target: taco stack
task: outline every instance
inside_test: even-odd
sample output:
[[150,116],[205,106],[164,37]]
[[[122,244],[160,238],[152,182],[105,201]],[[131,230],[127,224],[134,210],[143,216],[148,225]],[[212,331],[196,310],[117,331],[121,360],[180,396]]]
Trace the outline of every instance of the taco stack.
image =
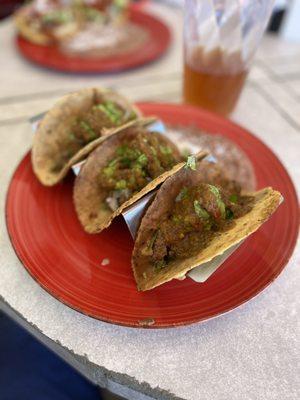
[[180,279],[184,277],[188,271],[206,262],[223,253],[232,246],[240,242],[260,227],[271,215],[275,211],[282,199],[281,194],[271,188],[265,188],[256,192],[244,193],[236,182],[228,180],[222,171],[217,172],[217,166],[212,166],[216,171],[212,174],[207,175],[207,170],[209,166],[202,163],[197,164],[190,158],[189,168],[182,168],[171,176],[162,184],[150,206],[145,213],[140,225],[134,247],[132,259],[133,270],[138,289],[143,291],[151,289],[175,278]]
[[137,118],[140,114],[139,110],[125,98],[117,93],[109,90],[97,88],[89,88],[67,95],[57,102],[52,109],[48,111],[40,123],[34,138],[32,152],[32,163],[34,172],[41,183],[48,186],[52,186],[62,180],[69,170],[71,166],[82,159],[105,139],[105,134],[110,134],[113,129],[121,126]]
[[91,153],[76,179],[74,186],[74,202],[76,211],[80,221],[85,230],[90,233],[97,233],[110,225],[111,221],[127,207],[156,187],[170,175],[183,166],[181,154],[175,145],[167,138],[159,133],[147,130],[148,121],[140,120],[135,122],[129,127],[123,129],[116,135],[111,136],[95,150]]
[[68,1],[46,0],[35,0],[16,11],[14,18],[19,34],[31,42],[40,45],[46,45],[61,44],[63,41],[71,38],[91,24],[101,26],[108,24],[120,24],[127,20],[128,16],[128,7],[129,1],[125,0],[86,0]]

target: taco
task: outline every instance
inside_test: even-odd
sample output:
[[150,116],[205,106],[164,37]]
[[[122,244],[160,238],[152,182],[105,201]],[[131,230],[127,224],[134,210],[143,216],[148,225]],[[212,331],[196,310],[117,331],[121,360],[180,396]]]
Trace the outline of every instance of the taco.
[[134,106],[124,97],[113,91],[96,88],[89,88],[67,95],[55,104],[53,108],[48,111],[40,123],[34,136],[32,152],[32,163],[34,172],[42,184],[51,186],[59,182],[67,173],[71,166],[83,158],[99,144],[105,139],[105,134],[110,133],[113,128],[118,127],[137,118],[140,114],[139,110]]
[[271,188],[265,188],[259,191],[251,193],[242,193],[239,186],[236,182],[228,180],[223,173],[216,173],[206,180],[206,175],[203,171],[203,163],[191,164],[192,168],[183,168],[171,176],[163,183],[141,221],[134,247],[132,258],[132,266],[138,289],[143,291],[151,289],[175,278],[180,279],[190,270],[213,259],[244,239],[259,228],[271,215],[275,211],[282,199],[281,194]]
[[35,0],[16,11],[14,18],[19,34],[31,42],[41,45],[47,45],[60,44],[65,40],[69,39],[81,31],[86,29],[89,25],[100,26],[111,24],[118,25],[127,19],[128,9],[128,0],[83,0],[64,2],[66,1],[48,0]]
[[147,124],[140,120],[133,125],[110,137],[101,145],[91,153],[76,179],[74,186],[74,203],[79,220],[86,231],[90,233],[97,233],[109,226],[112,220],[126,208],[164,181],[169,175],[183,166],[181,155],[176,146],[168,138],[154,131],[149,132],[146,128]]

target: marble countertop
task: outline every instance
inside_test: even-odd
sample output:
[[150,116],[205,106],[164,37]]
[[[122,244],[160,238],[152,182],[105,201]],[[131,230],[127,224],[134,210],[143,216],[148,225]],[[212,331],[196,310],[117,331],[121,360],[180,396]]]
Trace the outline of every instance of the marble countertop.
[[[168,9],[161,5],[149,5],[148,9],[165,20],[169,24],[175,40],[167,55],[157,62],[139,69],[116,75],[96,76],[72,76],[35,67],[21,58],[14,46],[14,30],[10,20],[0,23],[1,48],[0,57],[1,66],[0,121],[0,204],[2,211],[0,217],[0,306],[39,339],[94,382],[128,399],[245,400],[261,399],[268,400],[297,400],[300,396],[299,340],[300,302],[300,247],[299,242],[287,267],[276,281],[256,298],[228,314],[200,324],[168,330],[142,330],[116,326],[97,321],[68,308],[45,292],[27,273],[16,256],[10,243],[6,229],[4,210],[7,187],[13,172],[21,158],[31,145],[32,133],[27,121],[29,116],[44,111],[62,94],[84,86],[103,85],[114,87],[135,100],[168,101],[180,101],[181,85],[181,32],[182,20],[180,10]],[[300,44],[290,44],[271,37],[265,37],[236,110],[231,118],[249,129],[270,146],[289,171],[298,190],[300,190]]]

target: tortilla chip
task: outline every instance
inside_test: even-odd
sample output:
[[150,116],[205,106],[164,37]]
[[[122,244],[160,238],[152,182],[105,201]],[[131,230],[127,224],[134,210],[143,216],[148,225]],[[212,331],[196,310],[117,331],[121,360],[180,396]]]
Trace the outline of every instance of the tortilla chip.
[[[67,151],[65,138],[69,135],[70,129],[76,118],[84,115],[92,106],[95,100],[111,101],[115,102],[128,111],[134,111],[139,117],[140,111],[125,98],[117,93],[106,89],[96,88],[90,88],[78,91],[65,96],[55,104],[53,108],[48,111],[40,123],[34,136],[32,152],[32,161],[33,169],[35,174],[42,184],[49,186],[55,185],[65,177],[72,165],[83,159],[86,156],[96,147],[107,138],[102,136],[89,143],[71,158],[66,163],[60,170],[56,171],[54,168],[60,160],[62,151]],[[103,127],[103,135],[111,134],[116,128],[112,128],[107,130]]]
[[[160,184],[168,177],[184,166],[183,162],[176,165],[170,170],[165,172],[149,183],[141,190],[124,203],[114,212],[109,209],[104,201],[107,196],[107,192],[103,190],[97,182],[100,170],[107,165],[108,161],[113,157],[116,149],[120,144],[124,138],[129,137],[136,134],[138,126],[146,126],[139,120],[135,126],[128,127],[117,135],[112,136],[107,140],[92,153],[90,155],[81,170],[75,181],[73,197],[76,211],[79,219],[86,232],[91,233],[98,233],[109,226],[113,219],[121,213],[126,208],[141,198]],[[162,135],[162,141],[164,141],[173,148],[175,154],[180,158],[180,154],[175,145]],[[204,157],[208,154],[203,151],[199,157]]]
[[155,270],[152,264],[141,254],[141,250],[149,241],[162,218],[172,207],[174,199],[181,187],[196,185],[204,180],[199,164],[196,172],[189,170],[183,169],[166,180],[158,191],[156,196],[142,219],[135,243],[132,259],[132,266],[138,289],[142,291],[151,289],[175,278],[183,278],[187,272],[196,267],[211,260],[215,257],[222,254],[229,248],[247,237],[254,232],[269,218],[279,205],[282,199],[281,193],[270,188],[265,188],[259,191],[246,194],[254,197],[253,207],[248,213],[241,217],[233,220],[233,225],[229,230],[222,232],[216,232],[207,246],[197,254],[184,259],[178,259],[169,263],[166,267],[159,270]]

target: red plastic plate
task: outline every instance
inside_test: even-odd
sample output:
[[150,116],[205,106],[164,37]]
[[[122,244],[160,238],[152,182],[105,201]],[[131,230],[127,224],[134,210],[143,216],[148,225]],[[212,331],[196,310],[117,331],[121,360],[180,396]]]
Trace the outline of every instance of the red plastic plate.
[[141,26],[149,32],[149,38],[145,44],[140,48],[122,55],[103,58],[91,58],[71,57],[64,55],[56,46],[43,46],[32,43],[18,35],[16,41],[19,50],[26,59],[42,66],[49,68],[67,72],[82,73],[90,73],[95,72],[100,73],[120,71],[140,66],[156,60],[165,53],[169,46],[171,39],[171,35],[168,27],[161,21],[155,17],[148,14],[142,11],[138,8],[133,8],[130,13],[130,17],[131,21]]
[[[233,141],[241,147],[253,163],[257,179],[258,187],[271,186],[279,190],[286,200],[267,223],[247,240],[217,271],[206,283],[198,284],[188,278],[183,281],[172,281],[150,291],[142,293],[137,291],[131,269],[130,262],[133,243],[125,224],[121,218],[114,221],[110,228],[98,235],[89,235],[84,232],[77,219],[72,202],[72,189],[73,177],[69,176],[63,183],[51,188],[43,187],[33,175],[29,153],[21,162],[13,176],[8,192],[6,208],[8,230],[15,250],[21,261],[35,280],[52,295],[69,306],[83,313],[108,322],[137,327],[142,326],[148,318],[153,323],[150,327],[170,327],[202,321],[229,311],[254,297],[273,281],[283,269],[292,254],[297,237],[299,222],[299,210],[295,190],[288,174],[278,159],[261,141],[241,127],[229,121],[208,112],[188,106],[164,104],[140,104],[142,111],[147,115],[158,115],[166,122],[184,125],[192,124],[212,133],[220,133]],[[103,258],[110,259],[110,265],[100,266]]]

